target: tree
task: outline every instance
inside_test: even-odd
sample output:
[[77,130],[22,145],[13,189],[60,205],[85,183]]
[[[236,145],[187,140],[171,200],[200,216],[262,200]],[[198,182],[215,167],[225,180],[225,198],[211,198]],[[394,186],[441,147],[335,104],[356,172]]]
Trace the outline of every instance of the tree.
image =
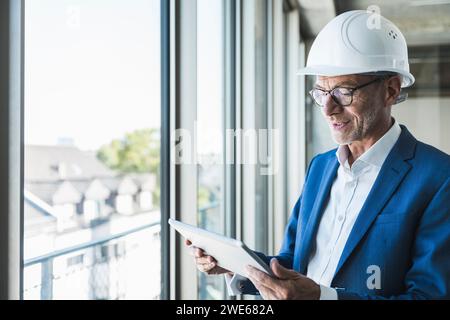
[[[103,146],[97,151],[97,158],[110,168],[121,173],[150,173],[155,174],[158,186],[160,182],[160,147],[159,130],[155,129],[139,129],[125,135],[124,139],[116,139],[112,141],[107,145]],[[153,192],[154,203],[159,203],[159,188]]]

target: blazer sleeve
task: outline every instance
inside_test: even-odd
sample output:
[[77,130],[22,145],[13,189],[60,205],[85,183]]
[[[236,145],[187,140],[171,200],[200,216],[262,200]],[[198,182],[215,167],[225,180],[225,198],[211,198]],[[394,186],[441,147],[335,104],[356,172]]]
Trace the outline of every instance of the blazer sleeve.
[[440,188],[424,211],[417,229],[415,242],[413,248],[413,257],[410,268],[406,275],[405,282],[405,293],[397,296],[386,297],[366,295],[362,295],[352,292],[348,292],[344,289],[338,289],[338,299],[392,299],[390,300],[400,299],[404,300],[411,299],[450,299],[450,176]]

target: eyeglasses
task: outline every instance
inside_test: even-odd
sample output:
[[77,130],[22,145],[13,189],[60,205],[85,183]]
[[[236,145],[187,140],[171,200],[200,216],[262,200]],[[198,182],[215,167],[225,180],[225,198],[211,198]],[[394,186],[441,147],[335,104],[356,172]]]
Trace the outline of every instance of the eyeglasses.
[[321,107],[325,106],[325,95],[330,94],[334,102],[339,105],[344,107],[352,104],[354,92],[362,88],[379,81],[387,78],[385,77],[377,77],[377,78],[359,86],[353,88],[343,87],[336,87],[330,90],[326,90],[317,88],[312,89],[309,93],[314,100],[317,105]]

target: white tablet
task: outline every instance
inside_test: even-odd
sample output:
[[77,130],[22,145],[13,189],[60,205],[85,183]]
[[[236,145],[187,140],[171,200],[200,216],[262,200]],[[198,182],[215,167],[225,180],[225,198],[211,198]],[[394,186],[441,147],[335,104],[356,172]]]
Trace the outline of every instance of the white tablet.
[[250,265],[258,269],[271,275],[273,274],[268,265],[257,255],[251,250],[241,241],[234,239],[184,223],[173,219],[169,219],[169,224],[181,234],[185,238],[191,241],[193,246],[203,249],[205,253],[215,258],[219,266],[226,269],[243,276],[246,274],[245,269],[246,265]]

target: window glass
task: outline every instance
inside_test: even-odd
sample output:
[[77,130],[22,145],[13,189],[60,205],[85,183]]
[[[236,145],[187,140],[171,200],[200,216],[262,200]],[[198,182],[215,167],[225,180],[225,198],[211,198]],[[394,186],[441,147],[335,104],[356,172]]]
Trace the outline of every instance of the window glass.
[[25,0],[25,147],[24,200],[24,280],[23,293],[25,299],[158,299],[161,291],[160,213],[159,209],[160,189],[160,0]]
[[[223,138],[224,82],[224,32],[223,28],[224,6],[222,0],[197,0],[197,135],[198,183],[198,225],[208,230],[223,234],[224,230],[223,201],[223,177],[224,167],[222,159],[223,155]],[[199,277],[199,299],[224,299],[224,282],[223,277],[210,277],[200,272]]]

